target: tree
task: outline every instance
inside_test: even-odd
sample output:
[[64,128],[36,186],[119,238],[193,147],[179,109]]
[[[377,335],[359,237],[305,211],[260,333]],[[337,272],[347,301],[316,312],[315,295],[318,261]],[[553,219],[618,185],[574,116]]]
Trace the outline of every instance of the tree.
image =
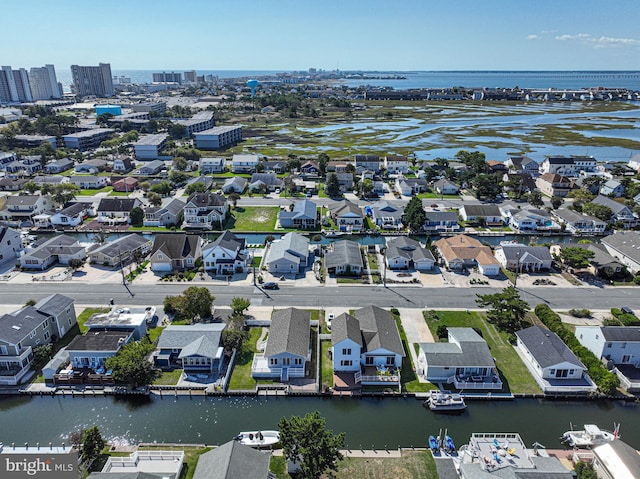
[[299,477],[306,479],[319,479],[326,471],[337,471],[338,463],[343,457],[339,450],[344,446],[344,432],[336,435],[331,431],[326,429],[325,420],[318,411],[306,414],[303,418],[293,415],[289,420],[283,417],[279,422],[280,439],[285,457],[290,461],[299,463],[300,469]]
[[188,168],[188,163],[187,159],[181,156],[177,156],[179,157],[174,158],[172,165],[172,166],[175,170],[184,171]]
[[562,197],[554,196],[553,196],[551,200],[551,204],[553,209],[557,209],[564,203],[564,199]]
[[172,188],[171,184],[167,181],[165,180],[151,186],[150,191],[165,196],[167,195],[171,192]]
[[291,194],[295,193],[295,189],[296,189],[295,183],[292,177],[290,175],[286,177],[285,177],[283,182],[285,194],[287,193]]
[[143,181],[139,183],[140,189],[142,189],[143,192],[147,192],[150,190],[151,186],[149,182],[150,181]]
[[332,198],[341,196],[340,185],[336,173],[329,173],[327,176],[327,181],[325,186],[325,190],[328,196]]
[[528,202],[533,206],[538,207],[538,208],[543,206],[544,204],[542,197],[542,195],[540,191],[534,190],[529,193],[528,198]]
[[190,184],[186,186],[185,192],[187,195],[191,195],[193,193],[200,193],[205,192],[206,188],[206,186],[203,182],[199,181]]
[[575,467],[575,471],[578,479],[596,479],[598,478],[597,474],[594,469],[593,464],[591,463],[584,462],[580,460],[576,463]]
[[127,344],[123,345],[115,355],[106,359],[105,363],[105,367],[112,370],[113,378],[117,381],[128,384],[135,388],[136,387],[149,384],[159,376],[160,371],[154,368],[148,357],[154,350],[155,346],[146,337],[138,341],[134,341]]
[[222,331],[221,338],[221,342],[223,347],[228,351],[232,351],[233,349],[240,350],[243,343],[247,340],[249,335],[248,332],[241,329],[227,327]]
[[181,185],[187,182],[187,181],[190,177],[188,173],[182,171],[176,170],[171,170],[169,173],[168,178],[170,182],[176,185]]
[[187,135],[186,134],[186,129],[185,125],[172,123],[168,128],[167,130],[170,136],[174,139],[178,139],[182,138]]
[[362,195],[368,198],[370,196],[374,189],[374,185],[372,180],[368,179],[364,179],[361,184],[361,187]]
[[39,185],[33,181],[28,181],[22,185],[22,189],[28,193],[33,194],[40,189]]
[[149,202],[152,206],[160,206],[162,202],[162,196],[159,194],[154,192],[150,192],[147,194],[147,198]]
[[530,310],[528,303],[521,299],[518,291],[513,286],[509,286],[500,293],[482,295],[477,294],[476,303],[481,307],[491,307],[487,312],[488,319],[499,329],[510,333],[514,333],[523,327],[525,314]]
[[211,310],[213,302],[215,298],[206,287],[201,287],[191,286],[185,290],[181,296],[167,296],[164,301],[165,311],[176,314],[180,318],[190,319],[193,323],[194,317],[207,318],[211,317]]
[[51,195],[53,202],[59,205],[63,205],[70,201],[74,200],[76,196],[80,189],[77,185],[66,183],[55,185]]
[[231,301],[230,305],[233,311],[233,316],[240,316],[244,315],[244,312],[248,309],[251,304],[249,300],[245,298],[238,297],[234,297]]
[[455,158],[465,164],[470,169],[473,174],[487,173],[489,170],[484,153],[476,151],[470,152],[462,150],[455,154]]
[[568,197],[575,199],[573,202],[573,207],[575,211],[581,212],[584,204],[591,201],[595,196],[589,191],[585,189],[579,189],[569,192]]
[[68,260],[68,267],[74,271],[82,267],[85,261],[84,259],[75,258]]
[[423,229],[426,219],[426,214],[423,207],[421,198],[416,197],[412,197],[405,208],[404,213],[404,220],[411,230],[418,231]]
[[613,212],[611,208],[607,206],[589,202],[584,204],[582,208],[582,212],[588,215],[594,216],[602,221],[608,221],[613,217]]
[[479,199],[485,198],[491,200],[496,198],[501,192],[501,188],[497,181],[496,175],[486,174],[476,174],[471,180],[471,184],[473,188],[475,197]]
[[327,164],[329,161],[329,156],[325,153],[321,153],[318,157],[318,164],[319,172],[321,176],[324,176],[326,172],[326,168]]
[[41,344],[33,348],[33,368],[38,369],[45,365],[51,358],[53,347],[51,344]]
[[84,464],[89,465],[99,456],[106,444],[97,425],[85,430],[82,438],[81,455],[81,459]]
[[578,247],[566,247],[561,249],[559,256],[560,260],[568,267],[577,269],[588,268],[590,261],[595,255],[594,251]]
[[296,158],[291,158],[293,159],[289,159],[286,163],[286,167],[287,171],[292,172],[299,169],[301,166],[301,162],[300,160]]
[[232,202],[234,209],[237,205],[237,203],[240,199],[241,197],[237,192],[233,192],[228,195],[228,200]]
[[144,215],[144,211],[139,207],[135,207],[131,209],[130,214],[130,221],[132,226],[137,227],[141,226],[143,225]]

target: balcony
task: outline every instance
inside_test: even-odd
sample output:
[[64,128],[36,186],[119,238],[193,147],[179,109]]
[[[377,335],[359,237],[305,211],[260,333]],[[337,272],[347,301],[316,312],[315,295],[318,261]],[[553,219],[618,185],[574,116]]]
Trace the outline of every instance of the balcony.
[[285,381],[292,377],[305,377],[305,365],[270,365],[268,359],[262,354],[255,354],[253,359],[251,376],[255,378],[279,378],[283,381]]
[[463,390],[463,389],[484,390],[502,390],[502,383],[499,377],[496,373],[492,373],[486,376],[478,375],[457,375],[450,377],[447,381],[447,383],[452,384],[458,389]]
[[7,385],[11,386],[18,385],[21,381],[21,379],[29,373],[30,369],[30,363],[21,368],[19,363],[0,363],[0,385]]
[[365,366],[363,373],[356,372],[354,378],[356,382],[365,385],[377,385],[400,386],[400,382],[401,378],[400,373],[400,368],[396,369],[393,366],[385,367]]

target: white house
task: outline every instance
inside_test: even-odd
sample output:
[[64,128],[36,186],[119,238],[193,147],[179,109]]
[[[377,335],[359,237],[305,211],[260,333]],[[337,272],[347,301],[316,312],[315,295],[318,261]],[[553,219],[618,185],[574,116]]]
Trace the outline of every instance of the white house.
[[216,157],[214,158],[201,158],[199,161],[199,169],[201,175],[209,174],[222,173],[225,171],[225,159]]
[[227,230],[212,243],[203,249],[203,260],[205,270],[211,272],[215,275],[231,275],[245,271],[249,258],[245,239],[238,238],[234,234]]
[[386,169],[388,175],[397,174],[404,174],[408,173],[409,169],[409,161],[406,156],[392,155],[387,155],[384,159],[384,166]]
[[51,216],[50,221],[53,226],[72,227],[79,226],[88,215],[89,210],[93,205],[86,203],[77,202],[57,212]]
[[23,249],[21,239],[20,232],[5,226],[0,226],[0,266],[10,262],[16,262],[19,254]]
[[620,261],[633,274],[640,272],[640,233],[636,231],[619,231],[602,239],[602,243],[609,254]]
[[399,236],[391,239],[387,241],[387,248],[385,254],[387,265],[390,269],[415,269],[419,271],[426,271],[433,270],[435,263],[435,259],[430,250],[422,247],[420,243],[406,236]]
[[194,193],[190,195],[184,208],[184,219],[183,228],[200,228],[207,229],[222,228],[224,221],[229,213],[229,204],[226,198],[221,195],[208,192],[203,193]]
[[343,200],[329,205],[329,213],[335,223],[341,230],[348,231],[358,231],[362,229],[364,222],[364,216],[362,210],[355,204],[347,200]]
[[232,158],[231,171],[234,173],[252,173],[256,171],[256,167],[260,161],[259,156],[251,154],[234,154]]
[[507,269],[522,272],[537,272],[543,270],[550,270],[553,259],[547,246],[530,246],[519,244],[504,244],[495,248],[495,257],[500,264]]

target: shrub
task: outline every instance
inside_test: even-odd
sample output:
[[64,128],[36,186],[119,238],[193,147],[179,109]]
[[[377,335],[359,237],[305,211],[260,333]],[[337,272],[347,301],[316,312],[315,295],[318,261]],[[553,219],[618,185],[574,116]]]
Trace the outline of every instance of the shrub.
[[621,310],[618,308],[611,308],[611,314],[616,318],[617,318],[623,314]]
[[633,277],[633,282],[638,285],[640,285],[640,275]]
[[448,329],[446,325],[445,324],[441,324],[437,327],[436,332],[437,336],[442,340],[447,338],[448,336]]
[[399,316],[399,311],[398,309],[394,307],[395,308],[391,308],[390,312],[394,315]]
[[581,318],[590,318],[592,315],[591,311],[587,309],[571,309],[569,312],[570,315],[574,317]]

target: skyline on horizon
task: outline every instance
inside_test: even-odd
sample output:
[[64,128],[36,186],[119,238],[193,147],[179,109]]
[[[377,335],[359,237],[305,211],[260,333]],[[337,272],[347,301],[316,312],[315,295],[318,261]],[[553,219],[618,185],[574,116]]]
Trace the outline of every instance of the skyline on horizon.
[[76,0],[63,0],[63,8],[44,0],[34,0],[5,6],[6,19],[17,19],[5,25],[5,36],[17,40],[10,50],[2,53],[0,63],[25,68],[53,63],[59,72],[73,64],[88,65],[110,63],[113,70],[152,70],[163,64],[162,70],[235,70],[304,71],[310,68],[353,71],[640,71],[640,34],[637,28],[640,18],[636,4],[633,0],[616,0],[615,5],[596,0],[540,1],[525,11],[507,0],[484,2],[462,0],[453,6],[444,2],[409,0],[393,6],[381,0],[370,0],[366,5],[328,0],[321,5],[291,0],[248,1],[244,2],[193,0],[179,6],[166,0],[139,0],[125,5],[124,1],[98,4]]

